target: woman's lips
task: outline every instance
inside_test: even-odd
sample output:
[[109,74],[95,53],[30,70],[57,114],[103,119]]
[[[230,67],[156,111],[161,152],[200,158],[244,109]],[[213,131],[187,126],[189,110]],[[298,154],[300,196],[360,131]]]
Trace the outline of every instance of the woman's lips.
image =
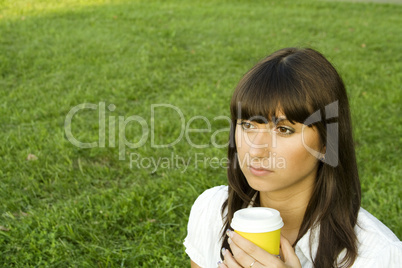
[[271,173],[273,173],[273,171],[271,170],[259,167],[257,167],[249,166],[249,169],[252,174],[256,176],[260,176],[267,175]]

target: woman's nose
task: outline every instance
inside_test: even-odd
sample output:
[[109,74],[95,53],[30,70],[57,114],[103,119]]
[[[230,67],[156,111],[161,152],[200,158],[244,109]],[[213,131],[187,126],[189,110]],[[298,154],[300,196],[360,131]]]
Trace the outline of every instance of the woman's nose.
[[249,146],[249,153],[251,157],[265,157],[269,155],[269,151],[271,150],[272,138],[273,138],[271,134],[270,133],[269,129],[259,129],[257,133],[253,133],[255,134],[247,141]]

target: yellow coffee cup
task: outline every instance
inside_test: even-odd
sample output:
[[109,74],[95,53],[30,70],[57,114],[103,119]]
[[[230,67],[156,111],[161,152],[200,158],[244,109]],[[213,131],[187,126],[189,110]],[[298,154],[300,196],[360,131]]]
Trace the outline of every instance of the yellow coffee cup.
[[235,232],[262,248],[271,254],[275,255],[279,255],[280,239],[280,231],[284,224],[280,215],[279,211],[270,208],[260,207],[251,207],[236,211],[232,220],[231,225]]

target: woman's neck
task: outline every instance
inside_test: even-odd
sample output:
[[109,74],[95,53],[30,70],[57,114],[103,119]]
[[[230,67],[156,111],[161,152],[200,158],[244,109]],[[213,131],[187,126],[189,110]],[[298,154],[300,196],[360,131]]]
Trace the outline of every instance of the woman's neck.
[[307,206],[311,197],[313,189],[313,185],[311,185],[299,190],[295,193],[291,191],[283,192],[277,192],[273,193],[269,192],[260,192],[260,206],[267,207],[275,209],[279,211],[283,221],[284,225],[281,231],[282,235],[289,240],[290,243],[293,244],[297,238],[299,230],[301,226]]

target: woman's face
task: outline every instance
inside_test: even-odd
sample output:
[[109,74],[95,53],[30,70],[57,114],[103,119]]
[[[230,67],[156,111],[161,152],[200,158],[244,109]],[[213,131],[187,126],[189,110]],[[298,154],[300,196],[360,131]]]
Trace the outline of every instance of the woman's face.
[[250,186],[254,189],[261,192],[274,192],[285,191],[285,193],[296,193],[306,187],[313,187],[318,167],[318,161],[317,157],[310,154],[306,148],[307,146],[318,152],[323,151],[317,130],[313,127],[308,127],[300,123],[291,124],[282,114],[276,120],[267,124],[262,124],[247,120],[237,119],[235,139],[240,167],[246,178]]

